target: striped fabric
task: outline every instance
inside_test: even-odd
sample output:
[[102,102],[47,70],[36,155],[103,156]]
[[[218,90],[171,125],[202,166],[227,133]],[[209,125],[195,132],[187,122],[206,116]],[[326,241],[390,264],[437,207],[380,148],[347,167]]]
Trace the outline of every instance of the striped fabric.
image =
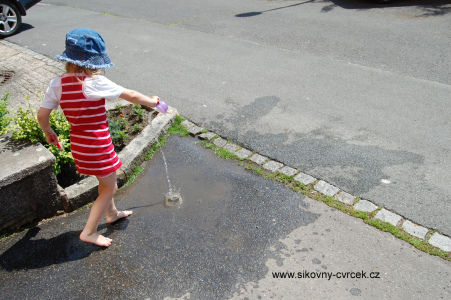
[[115,152],[108,128],[108,124],[105,107],[105,99],[95,100],[89,100],[83,93],[83,82],[86,76],[69,74],[65,74],[61,79],[61,86],[62,90],[60,102],[60,105],[68,121],[71,125],[70,135],[71,145],[71,150],[77,169],[80,174],[91,175],[102,177],[106,176],[120,168],[122,164]]

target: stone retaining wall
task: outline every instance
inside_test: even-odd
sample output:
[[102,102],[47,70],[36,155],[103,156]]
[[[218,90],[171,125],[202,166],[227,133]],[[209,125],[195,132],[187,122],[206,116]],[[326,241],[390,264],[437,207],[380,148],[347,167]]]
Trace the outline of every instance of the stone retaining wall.
[[4,136],[0,142],[0,163],[2,167],[0,174],[0,231],[16,229],[22,225],[41,219],[53,216],[59,211],[64,209],[60,198],[60,194],[57,187],[57,181],[52,170],[52,165],[56,162],[55,158],[46,148],[39,144],[21,143],[12,140],[11,136]]

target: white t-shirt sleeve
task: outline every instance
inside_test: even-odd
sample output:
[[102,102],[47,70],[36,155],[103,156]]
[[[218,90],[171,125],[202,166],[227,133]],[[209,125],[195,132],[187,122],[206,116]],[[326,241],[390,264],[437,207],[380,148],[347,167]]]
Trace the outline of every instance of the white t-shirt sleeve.
[[97,75],[93,78],[86,78],[83,91],[86,97],[90,99],[99,99],[104,98],[109,101],[114,101],[118,99],[124,90],[122,86],[118,85],[105,77],[101,75]]
[[50,82],[49,86],[46,91],[42,102],[40,106],[47,109],[57,109],[59,105],[59,101],[61,97],[61,79],[60,77],[56,77]]

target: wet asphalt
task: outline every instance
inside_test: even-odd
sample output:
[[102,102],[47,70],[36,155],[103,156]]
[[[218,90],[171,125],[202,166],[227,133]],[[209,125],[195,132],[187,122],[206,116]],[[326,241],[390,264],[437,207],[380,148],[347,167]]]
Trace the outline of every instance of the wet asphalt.
[[303,207],[305,197],[288,189],[282,185],[244,169],[235,162],[219,158],[213,152],[194,143],[197,139],[187,137],[171,136],[163,149],[167,162],[169,178],[173,189],[182,194],[183,200],[179,209],[169,208],[164,205],[164,199],[169,187],[161,151],[156,153],[139,179],[131,186],[120,191],[116,197],[118,209],[132,209],[134,214],[129,218],[108,226],[103,219],[99,228],[102,234],[113,239],[113,245],[107,249],[81,242],[78,238],[90,210],[84,209],[67,216],[61,216],[37,226],[24,233],[3,240],[0,244],[0,280],[1,299],[95,299],[162,299],[166,297],[179,297],[189,291],[191,299],[225,299],[231,297],[240,285],[261,279],[268,272],[265,262],[269,259],[276,259],[280,265],[283,261],[276,255],[278,240],[284,238],[296,228],[315,222],[319,215],[306,211]]
[[[451,299],[451,262],[423,253],[409,244],[326,205],[295,192],[281,184],[245,169],[236,162],[220,158],[211,150],[202,147],[196,138],[171,135],[163,146],[146,165],[140,177],[130,186],[119,191],[116,196],[117,207],[122,210],[133,209],[133,216],[110,225],[102,220],[98,228],[101,233],[113,239],[113,244],[107,249],[79,241],[79,236],[90,212],[87,208],[43,222],[29,230],[4,239],[0,241],[0,299],[185,299],[353,299],[359,297],[366,299]],[[165,196],[170,190],[168,176],[172,191],[180,193],[183,199],[178,209],[165,207]],[[275,278],[281,272],[295,274],[293,278]],[[168,173],[165,168],[163,153],[167,163]]]

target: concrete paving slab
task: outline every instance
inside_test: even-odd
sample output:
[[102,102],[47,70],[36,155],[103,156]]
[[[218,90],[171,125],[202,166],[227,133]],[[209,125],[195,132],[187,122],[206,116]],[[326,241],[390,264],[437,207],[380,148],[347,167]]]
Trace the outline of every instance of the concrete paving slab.
[[376,215],[375,218],[385,222],[387,222],[393,225],[393,226],[397,226],[397,225],[402,219],[402,217],[396,214],[385,209],[381,209]]
[[[80,242],[78,237],[89,213],[87,209],[50,220],[30,230],[0,241],[0,299],[22,298],[143,299],[289,299],[348,299],[352,296],[359,296],[365,299],[446,299],[451,297],[450,277],[451,263],[442,259],[421,252],[405,242],[371,227],[361,221],[288,189],[283,185],[240,167],[236,162],[220,159],[212,151],[195,144],[196,138],[170,136],[163,149],[169,170],[166,174],[161,150],[153,157],[145,171],[131,187],[121,190],[117,197],[118,209],[132,209],[134,213],[131,217],[111,225],[100,222],[99,231],[113,239],[113,245],[107,249]],[[184,197],[180,209],[165,208],[163,200],[169,189],[168,176],[172,188]],[[295,279],[279,278],[294,273]]]
[[278,171],[280,172],[287,176],[292,176],[298,173],[298,170],[295,169],[287,166],[285,166]]
[[252,155],[249,159],[254,162],[258,164],[258,165],[262,165],[268,160],[267,158],[256,153]]
[[282,163],[270,160],[271,161],[266,162],[263,166],[263,168],[270,171],[274,173],[278,171],[278,170],[284,166]]
[[348,205],[353,205],[356,198],[348,193],[344,192],[340,192],[339,194],[334,197],[339,201]]
[[375,211],[378,207],[372,203],[366,200],[361,200],[355,204],[354,207],[357,210],[365,212],[371,212]]
[[219,137],[220,138],[216,138],[213,142],[217,147],[224,147],[227,143],[227,141],[226,140]]
[[235,155],[242,159],[244,159],[249,157],[253,154],[252,153],[250,150],[243,148],[241,149],[236,152],[235,151]]
[[188,130],[189,133],[193,135],[197,135],[199,133],[204,129],[198,126],[192,126],[194,127],[190,127]]
[[408,220],[407,220],[403,223],[402,227],[405,231],[412,235],[421,239],[423,239],[425,238],[427,233],[428,233],[428,229],[422,226],[417,225]]
[[439,248],[444,251],[446,251],[450,252],[451,250],[451,238],[447,237],[436,232],[431,236],[431,237],[429,241],[430,244]]
[[306,185],[310,184],[316,181],[317,181],[317,179],[309,175],[305,174],[301,172],[299,174],[294,177],[294,180],[298,181]]
[[340,189],[322,180],[320,180],[314,187],[315,190],[324,194],[327,196],[331,197],[335,195],[339,190]]
[[199,135],[199,138],[207,140],[211,140],[212,138],[216,136],[216,134],[212,132],[205,132],[207,133],[203,133]]
[[232,153],[235,153],[239,148],[239,146],[235,144],[230,143],[230,144],[225,145],[223,148],[228,151]]

